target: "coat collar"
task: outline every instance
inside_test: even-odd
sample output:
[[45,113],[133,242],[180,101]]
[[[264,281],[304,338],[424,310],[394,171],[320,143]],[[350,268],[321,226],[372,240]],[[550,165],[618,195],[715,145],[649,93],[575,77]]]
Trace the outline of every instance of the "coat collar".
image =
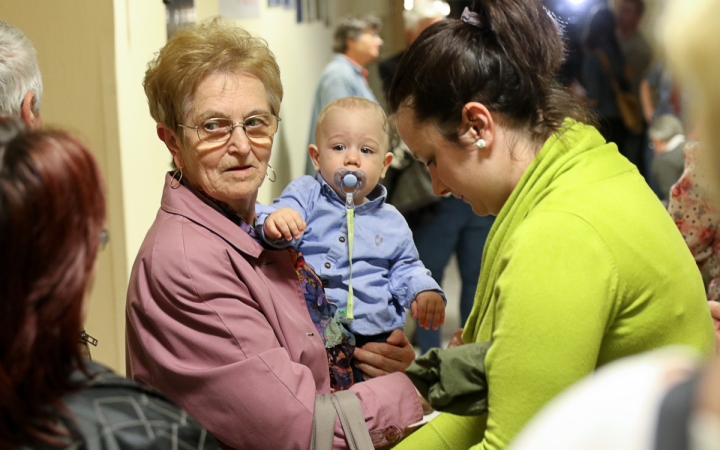
[[169,187],[173,177],[168,173],[165,178],[165,183],[161,203],[161,209],[170,214],[182,216],[214,233],[229,243],[239,251],[254,258],[258,258],[264,248],[236,224],[222,213],[217,205],[213,203],[191,187],[181,184],[176,188]]

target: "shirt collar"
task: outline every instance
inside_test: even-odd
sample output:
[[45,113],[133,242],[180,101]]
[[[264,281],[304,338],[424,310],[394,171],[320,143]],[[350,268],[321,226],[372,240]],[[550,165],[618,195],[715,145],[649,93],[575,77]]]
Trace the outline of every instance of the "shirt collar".
[[353,68],[357,73],[361,75],[366,79],[368,78],[369,74],[369,70],[368,70],[346,55],[344,54],[340,54],[338,55],[344,58],[349,62],[350,62]]

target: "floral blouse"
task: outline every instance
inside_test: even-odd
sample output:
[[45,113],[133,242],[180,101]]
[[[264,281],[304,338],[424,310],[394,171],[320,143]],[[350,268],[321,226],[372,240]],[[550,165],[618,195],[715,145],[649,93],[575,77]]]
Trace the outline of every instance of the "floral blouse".
[[690,249],[700,269],[706,266],[709,274],[712,278],[708,290],[708,300],[720,300],[720,236],[718,236],[718,226],[720,226],[720,211],[713,203],[709,194],[707,177],[696,169],[700,150],[698,143],[694,142],[685,145],[685,170],[679,181],[671,189],[668,210]]

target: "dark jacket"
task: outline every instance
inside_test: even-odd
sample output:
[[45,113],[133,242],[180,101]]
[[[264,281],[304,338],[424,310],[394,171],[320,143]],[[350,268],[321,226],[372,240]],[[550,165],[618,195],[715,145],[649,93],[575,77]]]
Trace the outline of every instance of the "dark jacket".
[[64,447],[54,447],[37,443],[23,448],[44,449],[53,448],[99,450],[108,449],[192,449],[207,450],[220,448],[217,440],[193,418],[154,389],[140,385],[126,378],[119,376],[109,369],[92,361],[86,361],[89,372],[95,375],[91,380],[79,370],[72,374],[72,381],[87,383],[86,387],[65,397],[65,403],[72,417],[64,416],[61,427],[70,431],[71,436],[64,440]]

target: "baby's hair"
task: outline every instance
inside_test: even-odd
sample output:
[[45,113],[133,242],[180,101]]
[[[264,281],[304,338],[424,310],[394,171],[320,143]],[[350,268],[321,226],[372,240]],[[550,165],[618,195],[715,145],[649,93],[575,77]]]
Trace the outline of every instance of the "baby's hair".
[[[333,101],[326,105],[321,112],[318,117],[315,133],[317,145],[317,138],[323,128],[325,120],[329,114],[331,110],[335,108],[347,110],[368,110],[375,113],[382,123],[382,129],[388,139],[385,143],[389,142],[389,132],[390,128],[387,116],[378,103],[362,97],[352,96],[350,97],[344,97]],[[386,151],[389,144],[386,144]]]

